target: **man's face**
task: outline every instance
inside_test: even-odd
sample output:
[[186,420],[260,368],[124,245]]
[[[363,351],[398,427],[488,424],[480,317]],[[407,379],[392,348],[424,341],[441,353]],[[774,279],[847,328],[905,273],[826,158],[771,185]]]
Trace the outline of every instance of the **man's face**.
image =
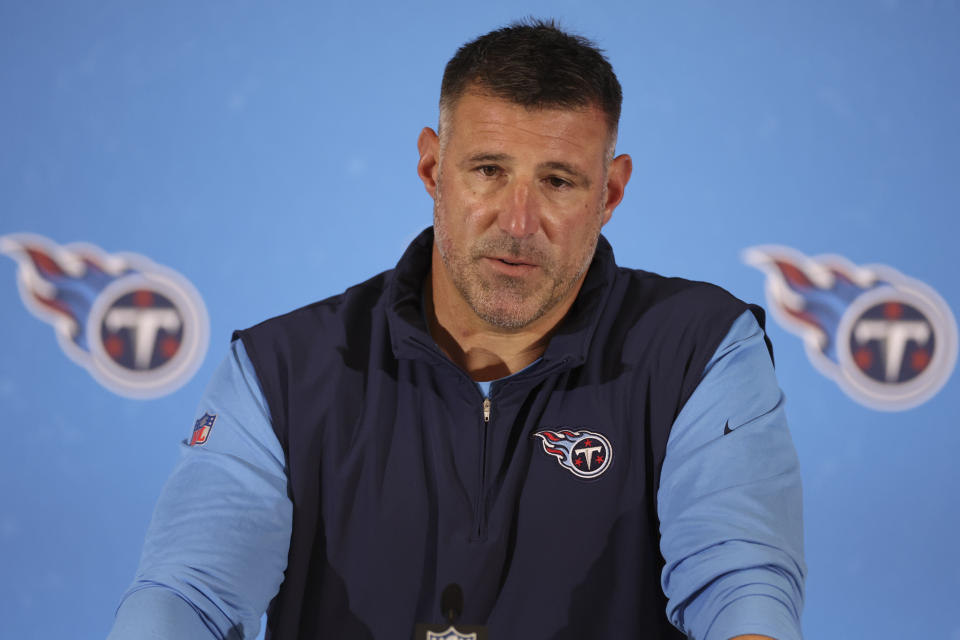
[[434,199],[435,252],[434,269],[442,271],[436,275],[452,284],[474,314],[490,326],[507,330],[522,329],[558,307],[565,311],[576,295],[594,253],[599,233],[620,200],[631,169],[628,155],[606,162],[610,136],[602,110],[593,107],[580,109],[529,109],[498,98],[467,92],[446,115],[439,140],[428,128],[420,136],[420,174]]

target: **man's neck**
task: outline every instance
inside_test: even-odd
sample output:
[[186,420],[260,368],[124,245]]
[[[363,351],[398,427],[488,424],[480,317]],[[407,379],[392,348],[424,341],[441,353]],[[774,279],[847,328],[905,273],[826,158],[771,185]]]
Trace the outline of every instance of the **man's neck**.
[[426,316],[431,335],[438,346],[455,364],[468,373],[473,380],[480,381],[497,380],[524,369],[543,355],[554,330],[573,302],[552,309],[542,317],[522,329],[508,330],[492,326],[476,316],[456,290],[451,290],[439,281],[433,268],[425,282],[423,291]]

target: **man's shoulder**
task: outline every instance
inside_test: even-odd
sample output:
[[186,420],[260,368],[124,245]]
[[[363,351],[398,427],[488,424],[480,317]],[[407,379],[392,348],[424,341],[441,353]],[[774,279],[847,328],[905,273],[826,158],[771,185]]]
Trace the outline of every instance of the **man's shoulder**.
[[244,330],[250,332],[277,331],[295,331],[301,328],[307,331],[315,331],[318,324],[342,323],[344,318],[371,314],[383,298],[387,288],[392,270],[388,270],[374,276],[365,281],[352,286],[340,293],[308,304],[285,313],[264,320]]
[[246,329],[234,332],[233,338],[256,336],[260,339],[281,338],[295,341],[308,339],[312,341],[318,339],[335,342],[343,340],[349,330],[369,326],[388,289],[393,271],[389,270],[378,274],[337,294],[262,321]]
[[670,277],[647,271],[622,267],[618,267],[618,276],[624,282],[620,314],[634,309],[636,319],[649,313],[656,315],[665,314],[697,318],[706,318],[719,315],[726,316],[732,312],[739,313],[746,309],[748,305],[723,288],[712,283],[676,277]]
[[662,275],[637,269],[618,268],[617,284],[614,288],[614,294],[604,309],[610,326],[615,328],[609,334],[610,340],[620,336],[622,356],[626,361],[645,358],[655,351],[669,360],[669,354],[697,353],[710,355],[729,330],[735,320],[746,311],[757,309],[736,297],[723,288],[712,283]]

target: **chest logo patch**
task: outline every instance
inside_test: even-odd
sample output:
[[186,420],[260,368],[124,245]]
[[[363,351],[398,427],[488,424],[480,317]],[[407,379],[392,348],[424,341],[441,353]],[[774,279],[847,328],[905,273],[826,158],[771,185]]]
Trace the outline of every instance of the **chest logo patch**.
[[588,479],[596,478],[609,469],[613,458],[613,452],[609,440],[601,434],[584,430],[575,431],[567,429],[543,430],[533,434],[541,439],[543,450],[548,454],[555,457],[559,464],[577,477]]

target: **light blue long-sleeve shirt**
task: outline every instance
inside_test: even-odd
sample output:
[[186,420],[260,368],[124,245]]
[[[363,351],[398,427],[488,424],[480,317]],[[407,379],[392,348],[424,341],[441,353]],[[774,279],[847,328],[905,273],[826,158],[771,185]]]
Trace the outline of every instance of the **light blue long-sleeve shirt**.
[[[759,634],[782,640],[799,640],[805,578],[799,465],[785,420],[783,396],[778,387],[760,327],[750,312],[745,312],[732,326],[671,429],[658,494],[662,554],[667,561],[661,577],[670,620],[690,637],[700,640],[725,640],[741,634]],[[197,412],[218,416],[203,447],[182,442],[182,456],[159,499],[147,536],[136,578],[121,602],[110,640],[255,638],[260,618],[283,580],[292,524],[292,507],[287,496],[284,453],[271,427],[269,413],[250,360],[238,340],[212,379]]]

